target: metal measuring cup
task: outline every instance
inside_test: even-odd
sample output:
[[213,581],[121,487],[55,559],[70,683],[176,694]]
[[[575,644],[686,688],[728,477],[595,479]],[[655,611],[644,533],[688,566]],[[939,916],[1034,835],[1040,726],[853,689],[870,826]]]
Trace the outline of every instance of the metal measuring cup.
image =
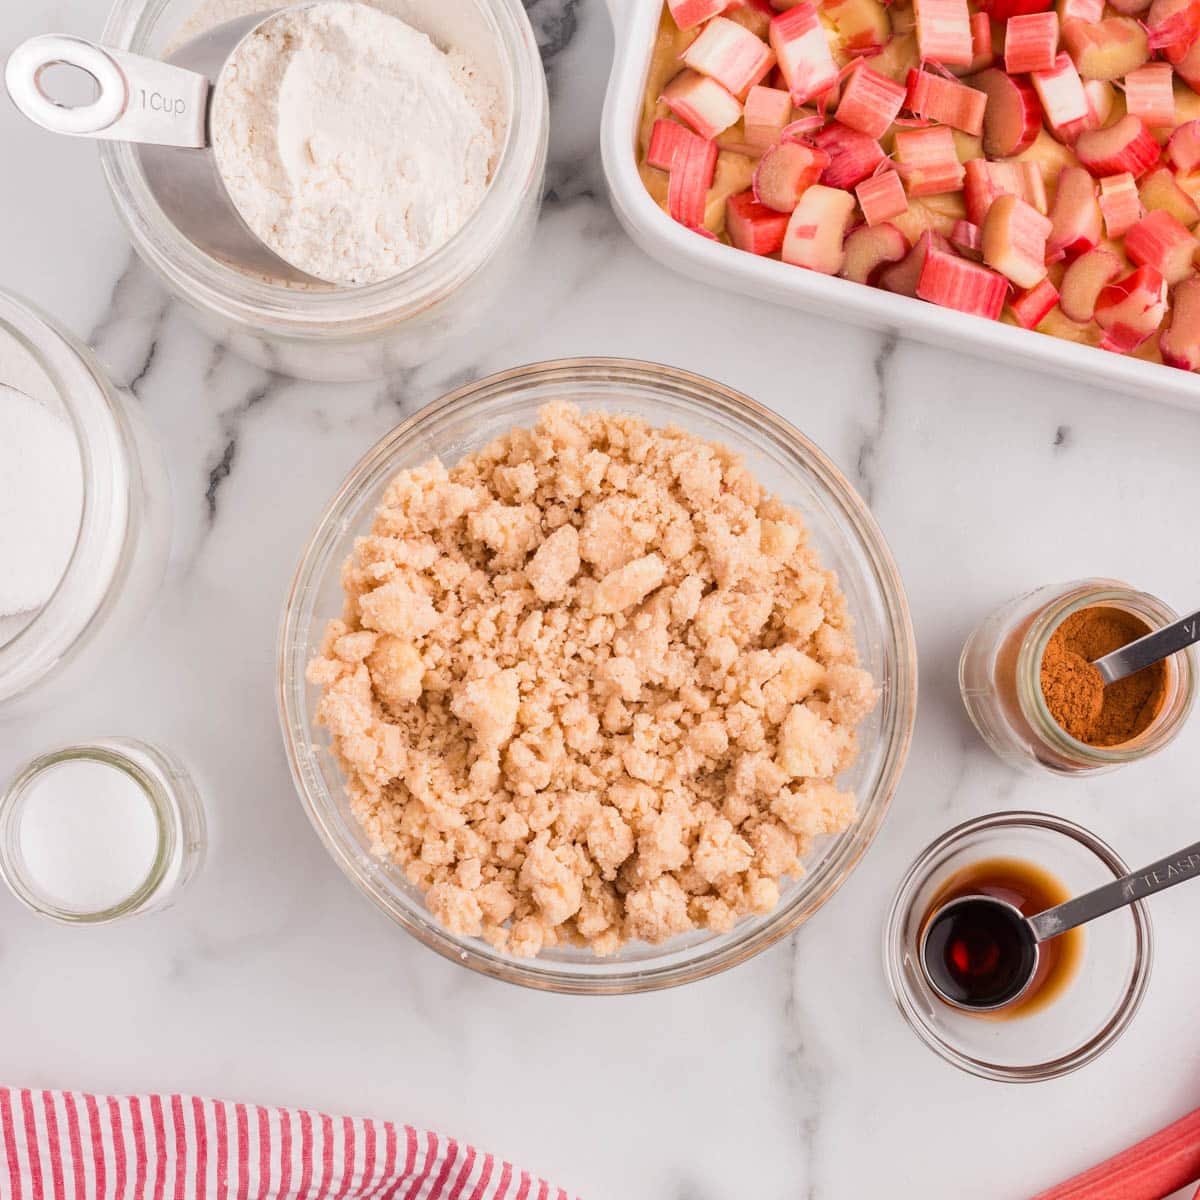
[[[244,40],[284,9],[277,8],[222,24],[184,44],[166,61],[139,56],[68,35],[51,34],[32,37],[12,51],[5,70],[5,85],[15,105],[29,120],[50,131],[70,136],[135,143],[150,190],[170,221],[202,251],[258,274],[328,288],[332,285],[302,271],[275,253],[250,229],[232,200],[212,151],[210,120],[212,100],[221,72]],[[80,69],[93,79],[97,94],[91,103],[73,107],[60,104],[45,91],[43,73],[56,64]]]

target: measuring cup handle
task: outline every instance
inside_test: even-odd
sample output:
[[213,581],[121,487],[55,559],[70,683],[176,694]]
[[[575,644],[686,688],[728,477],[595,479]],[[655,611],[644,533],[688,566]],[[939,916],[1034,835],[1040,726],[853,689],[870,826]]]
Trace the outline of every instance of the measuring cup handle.
[[[16,107],[30,120],[49,131],[71,136],[196,148],[207,145],[207,109],[210,84],[205,76],[156,60],[101,46],[74,36],[47,34],[28,39],[12,52],[5,69],[5,85]],[[95,83],[97,94],[93,102],[71,108],[54,101],[43,88],[42,75],[47,68],[62,64],[85,72]]]

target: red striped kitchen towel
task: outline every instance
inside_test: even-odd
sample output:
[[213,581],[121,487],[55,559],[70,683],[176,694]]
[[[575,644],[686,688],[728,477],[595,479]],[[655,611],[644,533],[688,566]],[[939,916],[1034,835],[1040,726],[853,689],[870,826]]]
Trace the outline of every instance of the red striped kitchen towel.
[[179,1094],[121,1097],[0,1087],[0,1197],[4,1200],[384,1200],[567,1200],[566,1193],[488,1154],[433,1133],[385,1122],[217,1101]]

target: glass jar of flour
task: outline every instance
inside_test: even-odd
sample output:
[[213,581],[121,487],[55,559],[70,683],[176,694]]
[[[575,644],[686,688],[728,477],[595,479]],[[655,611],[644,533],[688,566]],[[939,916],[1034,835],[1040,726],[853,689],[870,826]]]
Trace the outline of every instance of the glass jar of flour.
[[[499,147],[488,188],[472,217],[438,249],[393,277],[351,286],[308,286],[256,276],[206,254],[175,227],[155,201],[136,147],[116,141],[100,144],[101,161],[118,211],[139,254],[190,307],[206,329],[228,347],[264,367],[302,378],[331,381],[367,380],[425,363],[458,340],[473,337],[525,257],[540,208],[548,133],[548,104],[545,79],[532,29],[519,0],[363,0],[424,33],[441,49],[458,52],[493,91],[501,112]],[[101,43],[151,57],[167,57],[180,44],[222,22],[280,7],[264,0],[115,0]]]
[[89,351],[27,303],[0,291],[0,426],[7,434],[0,451],[0,555],[0,720],[73,693],[87,673],[141,620],[161,581],[169,550],[171,515],[169,484],[162,455],[131,396],[113,385]]

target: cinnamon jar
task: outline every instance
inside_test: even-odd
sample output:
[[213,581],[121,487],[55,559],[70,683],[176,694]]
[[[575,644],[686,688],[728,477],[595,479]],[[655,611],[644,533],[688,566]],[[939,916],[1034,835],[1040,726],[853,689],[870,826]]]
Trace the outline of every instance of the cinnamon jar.
[[1112,579],[1089,579],[1044,587],[1011,601],[985,619],[967,640],[959,664],[959,683],[966,711],[986,742],[1002,759],[1019,768],[1075,776],[1109,771],[1157,752],[1172,741],[1184,724],[1193,704],[1198,669],[1192,649],[1175,655],[1162,664],[1141,708],[1135,713],[1127,695],[1114,696],[1110,711],[1096,726],[1082,726],[1054,692],[1059,644],[1082,620],[1075,614],[1102,608],[1116,629],[1126,628],[1133,638],[1177,619],[1177,614],[1160,599]]

